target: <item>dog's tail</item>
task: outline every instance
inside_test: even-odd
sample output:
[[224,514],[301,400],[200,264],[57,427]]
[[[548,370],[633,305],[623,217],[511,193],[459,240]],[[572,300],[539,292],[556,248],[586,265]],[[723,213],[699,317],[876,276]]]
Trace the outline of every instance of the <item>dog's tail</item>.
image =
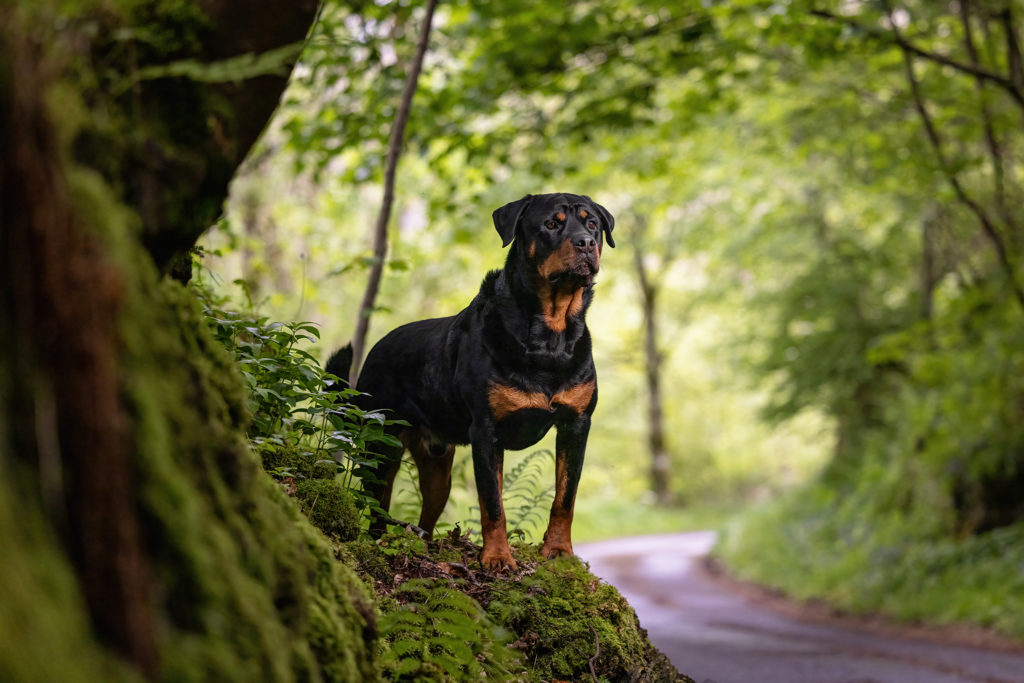
[[335,351],[328,360],[325,366],[325,371],[336,376],[340,379],[333,382],[329,389],[336,390],[346,389],[349,385],[348,379],[353,360],[353,348],[351,342]]

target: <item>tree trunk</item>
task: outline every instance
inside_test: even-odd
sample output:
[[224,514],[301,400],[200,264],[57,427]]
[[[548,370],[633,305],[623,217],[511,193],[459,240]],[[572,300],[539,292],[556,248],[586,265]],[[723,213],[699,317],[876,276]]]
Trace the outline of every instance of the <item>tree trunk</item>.
[[[296,523],[292,506],[262,474],[244,439],[247,411],[238,370],[205,330],[192,297],[180,284],[157,277],[157,265],[167,268],[169,254],[184,254],[221,207],[229,178],[273,110],[286,80],[279,76],[258,83],[212,84],[181,78],[137,79],[142,68],[268,49],[300,39],[315,16],[316,2],[270,1],[254,13],[249,2],[207,2],[208,15],[180,3],[104,3],[102,8],[43,0],[24,0],[0,6],[0,341],[0,465],[0,583],[17,588],[0,600],[0,628],[9,642],[0,654],[0,669],[16,680],[153,680],[240,680],[315,676],[326,669],[354,681],[374,678],[372,615],[358,607],[362,588],[336,564],[330,546]],[[132,84],[119,94],[110,84]]]
[[658,505],[669,505],[672,501],[669,478],[670,470],[670,458],[666,445],[664,426],[661,380],[663,357],[658,348],[657,331],[657,288],[652,285],[643,262],[643,255],[638,245],[634,250],[634,264],[641,292],[641,302],[644,321],[644,339],[645,379],[648,397],[648,442],[651,459],[651,485]]
[[375,304],[383,272],[388,247],[387,230],[393,205],[395,178],[406,126],[428,44],[434,12],[437,5],[437,0],[428,0],[419,36],[416,54],[408,72],[400,104],[395,116],[390,134],[385,170],[383,198],[374,231],[373,261],[359,311],[352,343],[353,359],[349,377],[349,385],[355,387],[365,350],[370,320]]

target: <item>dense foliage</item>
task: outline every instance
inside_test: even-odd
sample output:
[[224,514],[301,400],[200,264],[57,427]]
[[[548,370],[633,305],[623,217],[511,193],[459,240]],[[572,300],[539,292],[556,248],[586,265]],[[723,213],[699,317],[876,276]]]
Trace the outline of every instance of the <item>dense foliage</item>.
[[[553,676],[573,680],[595,671],[603,680],[686,681],[649,643],[633,611],[612,586],[599,582],[577,558],[551,563],[541,559],[538,548],[521,542],[515,549],[523,568],[511,576],[492,575],[479,568],[479,533],[454,529],[445,537],[429,543],[399,526],[377,541],[365,533],[375,501],[363,494],[361,477],[372,476],[375,444],[392,440],[382,429],[392,423],[379,413],[367,413],[346,402],[356,392],[328,390],[328,376],[300,345],[318,340],[318,328],[308,323],[277,323],[260,316],[228,311],[229,304],[198,288],[206,325],[232,356],[246,382],[247,401],[253,414],[246,433],[253,451],[261,456],[264,468],[297,503],[310,522],[332,541],[340,566],[354,568],[376,594],[380,637],[377,645],[381,675],[388,680],[550,680]],[[536,451],[505,473],[505,492],[511,533],[543,516],[551,498],[550,489],[539,481],[538,463],[550,459],[550,452]]]
[[[1024,516],[1020,491],[1024,485],[1024,221],[1020,164],[1024,85],[1020,31],[1024,7],[1018,0],[851,2],[742,0],[664,4],[591,0],[553,9],[547,2],[443,4],[411,120],[398,198],[403,209],[379,315],[388,323],[459,310],[482,274],[478,253],[497,253],[485,219],[492,209],[518,194],[558,185],[600,197],[619,218],[620,249],[608,256],[592,318],[603,385],[589,473],[594,498],[638,494],[646,484],[643,365],[662,357],[670,496],[687,502],[735,501],[806,480],[815,462],[821,475],[774,518],[779,537],[747,532],[744,542],[780,544],[829,512],[840,526],[863,529],[855,545],[881,549],[857,565],[874,572],[886,548],[924,559],[928,548],[987,542],[993,532],[1012,545]],[[240,273],[284,307],[303,299],[334,338],[343,340],[351,327],[336,314],[348,307],[366,253],[362,237],[378,186],[381,151],[420,9],[410,3],[328,3],[258,164],[240,182],[224,233],[242,255]],[[659,320],[656,355],[642,355],[641,294]],[[316,218],[290,201],[260,199],[282,185],[314,201]],[[259,244],[291,223],[305,225],[297,242],[264,250]],[[854,545],[824,534],[812,542],[824,551],[855,554]],[[767,554],[736,552],[732,558],[752,565]],[[956,618],[993,622],[967,609]],[[750,565],[750,575],[778,580]],[[289,257],[307,269],[297,277]]]
[[[316,330],[304,324],[282,326],[226,312],[205,296],[205,316],[193,292],[176,280],[190,276],[192,242],[216,214],[230,177],[276,102],[299,40],[316,15],[314,2],[269,0],[256,12],[233,2],[86,2],[13,2],[0,5],[0,318],[4,344],[0,359],[0,589],[0,679],[21,681],[170,680],[370,681],[399,676],[398,625],[377,618],[375,597],[340,549],[341,540],[359,535],[359,505],[346,484],[355,462],[382,436],[383,418],[349,410],[324,395],[324,374],[296,343]],[[471,678],[513,662],[502,632],[465,635],[482,611],[453,597],[451,611],[437,613],[435,633],[420,631],[438,662],[437,645],[460,659],[432,672],[438,679]],[[613,680],[656,658],[638,629],[632,630],[632,659],[610,660],[600,671]],[[563,668],[579,679],[596,657]],[[596,581],[576,562],[576,587]],[[680,677],[662,658],[659,669],[669,681]],[[275,480],[260,468],[281,457]],[[370,541],[367,556],[387,556]],[[610,604],[618,597],[602,591],[599,602]],[[619,598],[615,612],[632,614]]]

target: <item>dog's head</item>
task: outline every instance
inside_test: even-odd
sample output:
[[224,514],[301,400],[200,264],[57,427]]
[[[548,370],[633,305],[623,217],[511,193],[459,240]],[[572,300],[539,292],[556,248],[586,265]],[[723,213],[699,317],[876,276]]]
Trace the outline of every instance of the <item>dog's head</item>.
[[599,269],[601,253],[604,241],[613,248],[612,230],[614,226],[614,219],[606,209],[586,196],[562,193],[537,195],[527,195],[494,211],[492,219],[505,247],[517,239],[519,248],[529,262],[535,265],[540,276],[552,282],[564,279],[591,281]]

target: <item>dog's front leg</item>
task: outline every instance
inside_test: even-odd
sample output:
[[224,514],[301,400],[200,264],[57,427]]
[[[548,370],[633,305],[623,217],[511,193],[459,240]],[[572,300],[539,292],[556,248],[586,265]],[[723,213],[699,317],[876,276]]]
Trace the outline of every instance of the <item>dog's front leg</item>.
[[584,413],[570,422],[558,424],[556,442],[556,491],[541,552],[543,556],[550,558],[562,555],[572,556],[571,528],[573,517],[574,503],[582,468],[590,424],[590,416]]
[[502,503],[503,449],[497,445],[492,426],[476,429],[471,437],[475,481],[478,491],[483,541],[483,547],[480,560],[484,568],[490,570],[515,570],[517,566],[508,543],[506,527],[506,519]]

